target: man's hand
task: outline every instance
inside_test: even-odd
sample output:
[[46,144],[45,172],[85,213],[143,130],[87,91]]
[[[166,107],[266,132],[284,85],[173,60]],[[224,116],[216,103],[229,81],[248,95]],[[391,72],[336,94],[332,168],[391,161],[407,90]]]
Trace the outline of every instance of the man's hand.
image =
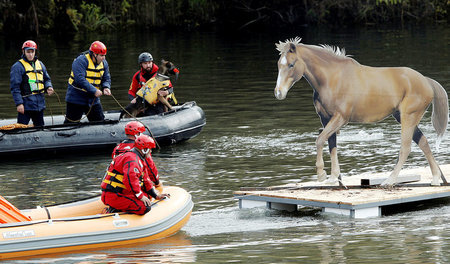
[[111,92],[109,88],[104,88],[103,91],[104,94],[108,96],[111,96]]
[[47,90],[47,93],[50,97],[53,93],[54,95],[54,89],[51,87],[50,86]]
[[17,105],[17,112],[22,113],[20,114],[24,114],[24,108],[23,104],[19,104],[21,105]]
[[136,103],[136,97],[132,100],[131,101],[131,102],[129,103],[134,104]]
[[164,193],[162,194],[158,194],[156,198],[154,199],[161,200],[166,198],[170,198],[170,194],[166,194]]
[[99,97],[102,96],[103,93],[101,93],[103,92],[97,89],[95,93],[95,97]]
[[151,205],[151,201],[148,197],[144,195],[140,200],[144,203],[145,206],[149,206]]

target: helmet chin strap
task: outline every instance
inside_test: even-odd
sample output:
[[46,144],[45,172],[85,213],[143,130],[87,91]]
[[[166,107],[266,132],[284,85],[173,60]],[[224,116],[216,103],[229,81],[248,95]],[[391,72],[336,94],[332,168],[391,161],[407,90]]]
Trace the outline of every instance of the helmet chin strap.
[[93,59],[94,57],[95,62],[93,63],[98,64],[99,64],[97,58],[97,54],[93,53],[92,54]]
[[150,151],[150,149],[148,148],[144,150],[142,150],[143,154],[145,154],[145,155],[149,153]]

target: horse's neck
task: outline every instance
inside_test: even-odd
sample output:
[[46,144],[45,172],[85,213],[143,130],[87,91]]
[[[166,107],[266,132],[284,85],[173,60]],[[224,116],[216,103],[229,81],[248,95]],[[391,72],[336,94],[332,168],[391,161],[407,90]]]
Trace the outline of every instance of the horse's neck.
[[310,47],[305,45],[304,50],[300,55],[305,65],[305,68],[303,76],[313,88],[318,91],[326,85],[327,81],[327,76],[330,76],[330,73],[339,69],[339,59],[338,59],[324,51],[317,50],[317,48]]

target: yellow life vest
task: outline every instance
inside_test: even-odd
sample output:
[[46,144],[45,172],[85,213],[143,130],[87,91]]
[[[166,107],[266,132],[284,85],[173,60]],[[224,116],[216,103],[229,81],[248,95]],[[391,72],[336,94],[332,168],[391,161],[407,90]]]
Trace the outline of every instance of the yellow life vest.
[[[85,54],[85,55],[88,61],[88,67],[86,70],[86,80],[96,88],[98,89],[102,88],[100,86],[104,72],[104,66],[103,62],[102,62],[96,66],[95,65],[91,58],[90,54],[89,53]],[[69,78],[69,84],[73,84],[74,80],[74,76],[73,71],[72,71]]]
[[[39,60],[35,60],[34,66],[30,63],[24,60],[25,59],[20,59],[21,64],[24,66],[25,72],[28,78],[28,82],[30,90],[32,94],[36,94],[43,93],[44,91],[44,85],[43,72],[41,64]],[[22,91],[26,94],[28,94],[27,91]]]
[[126,187],[123,183],[123,179],[124,175],[108,171],[107,174],[110,177],[104,177],[106,178],[102,181],[108,185],[112,186],[113,188],[117,188],[126,189]]
[[[121,174],[108,171],[107,172],[105,176],[103,182],[107,184],[106,190],[111,191],[121,192],[121,189],[126,189],[126,187],[123,183],[124,174]],[[140,182],[140,184],[141,188],[144,184],[143,183],[143,179],[144,171],[140,177],[139,176]],[[108,187],[111,186],[112,188]]]
[[165,80],[161,80],[161,78],[154,77],[150,79],[136,92],[136,95],[141,97],[145,99],[149,104],[154,104],[158,102],[157,96],[157,92],[161,89],[166,88],[168,88],[170,84],[170,81],[166,79]]
[[[177,99],[176,98],[174,94],[175,93],[172,93],[167,96],[168,101],[170,99],[172,99],[174,105],[178,105]],[[170,101],[169,102],[170,104]]]

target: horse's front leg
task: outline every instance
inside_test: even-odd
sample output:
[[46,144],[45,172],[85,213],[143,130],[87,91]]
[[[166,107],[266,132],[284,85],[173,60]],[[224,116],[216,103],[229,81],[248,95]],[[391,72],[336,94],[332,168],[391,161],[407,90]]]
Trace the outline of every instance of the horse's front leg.
[[319,135],[316,141],[317,155],[316,161],[316,165],[317,173],[319,181],[326,179],[326,173],[324,169],[323,152],[323,148],[326,141],[328,141],[330,146],[330,151],[332,164],[330,180],[332,182],[337,182],[340,171],[339,165],[337,157],[336,137],[336,133],[347,121],[341,114],[337,113],[331,117],[321,133]]
[[[337,142],[336,133],[333,133],[328,139],[328,143],[331,160],[331,178],[336,178],[339,176],[340,172],[340,168],[338,160],[337,151]],[[330,120],[330,117],[329,117],[325,114],[321,112],[318,112],[323,128],[327,125]],[[319,174],[318,181],[322,181],[326,180],[327,176],[325,170]],[[316,107],[317,109],[317,104]]]

